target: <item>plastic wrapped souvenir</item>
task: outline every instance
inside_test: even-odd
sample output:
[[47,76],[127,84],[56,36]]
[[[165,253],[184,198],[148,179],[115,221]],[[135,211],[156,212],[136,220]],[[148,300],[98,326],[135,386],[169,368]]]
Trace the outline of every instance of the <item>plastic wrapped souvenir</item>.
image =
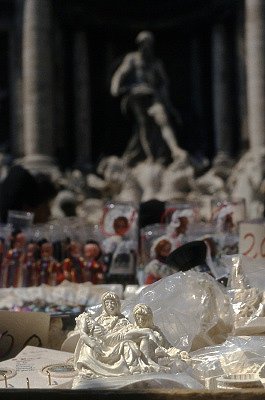
[[137,210],[133,206],[125,204],[125,205],[117,204],[119,205],[109,204],[105,211],[101,226],[102,231],[106,237],[102,242],[103,258],[104,262],[108,267],[108,282],[127,283],[134,283],[136,276],[136,262],[138,246],[137,245]]
[[149,284],[153,283],[166,276],[169,276],[177,271],[166,264],[166,259],[170,253],[172,248],[172,244],[168,237],[164,236],[159,238],[155,240],[151,248],[150,257],[151,255],[152,260],[146,265],[144,269],[145,279],[144,283]]
[[85,385],[90,386],[94,379],[104,378],[104,383],[107,379],[113,384],[116,378],[130,376],[133,383],[135,374],[137,379],[140,373],[143,381],[146,374],[155,374],[155,379],[170,379],[172,375],[173,382],[175,374],[187,370],[190,358],[187,352],[174,347],[168,341],[159,327],[154,324],[152,308],[145,304],[137,304],[132,311],[134,321],[132,322],[120,312],[120,298],[114,292],[105,292],[102,297],[102,311],[97,317],[87,312],[76,318],[77,328],[80,333],[80,338],[75,351],[74,364],[79,376],[74,379],[73,388],[79,388]]

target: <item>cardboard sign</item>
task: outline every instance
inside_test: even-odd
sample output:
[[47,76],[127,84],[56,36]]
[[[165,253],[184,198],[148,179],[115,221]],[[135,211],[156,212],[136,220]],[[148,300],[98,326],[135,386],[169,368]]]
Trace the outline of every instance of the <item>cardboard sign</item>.
[[244,222],[240,223],[239,230],[239,253],[254,259],[261,259],[265,258],[265,219],[260,221]]
[[13,357],[19,353],[24,347],[30,345],[32,346],[43,347],[47,346],[50,322],[50,316],[44,313],[38,312],[22,312],[0,311],[0,361]]

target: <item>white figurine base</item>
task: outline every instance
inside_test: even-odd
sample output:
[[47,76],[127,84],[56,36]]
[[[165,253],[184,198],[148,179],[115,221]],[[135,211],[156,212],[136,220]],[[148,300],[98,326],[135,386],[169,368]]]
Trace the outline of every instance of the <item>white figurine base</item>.
[[243,389],[250,388],[262,388],[263,386],[257,374],[253,374],[249,373],[251,374],[242,374],[224,375],[216,379],[217,387],[217,389],[234,389],[245,388]]
[[140,389],[169,388],[179,388],[202,389],[203,385],[183,371],[182,373],[175,374],[157,373],[137,374],[124,376],[96,378],[92,379],[85,375],[80,374],[73,379],[72,389],[91,389],[114,390],[127,388],[128,389]]
[[248,317],[242,317],[235,321],[234,326],[233,334],[237,336],[242,336],[247,335],[247,336],[251,335],[255,335],[264,334],[265,332],[265,318],[263,317],[256,317],[252,319]]

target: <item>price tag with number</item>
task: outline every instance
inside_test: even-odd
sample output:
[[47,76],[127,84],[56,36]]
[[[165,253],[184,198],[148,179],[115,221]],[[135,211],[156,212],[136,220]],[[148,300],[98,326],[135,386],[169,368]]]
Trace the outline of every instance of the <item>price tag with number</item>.
[[241,223],[239,229],[239,253],[254,259],[265,258],[265,220],[261,220],[263,221],[243,222]]

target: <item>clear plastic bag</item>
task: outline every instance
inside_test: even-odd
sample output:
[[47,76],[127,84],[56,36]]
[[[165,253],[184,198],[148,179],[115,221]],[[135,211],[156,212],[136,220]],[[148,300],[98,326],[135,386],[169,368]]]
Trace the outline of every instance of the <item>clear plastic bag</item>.
[[234,375],[253,374],[258,372],[265,361],[265,342],[263,336],[235,337],[229,336],[222,345],[208,347],[189,353],[192,360],[191,364],[195,376],[202,382],[206,382],[208,378],[218,377],[225,375]]
[[203,347],[211,344],[223,342],[226,338],[229,331],[231,332],[232,309],[224,288],[210,276],[207,274],[194,271],[188,271],[184,273],[179,272],[162,279],[159,281],[143,288],[139,294],[123,302],[122,307],[122,311],[128,318],[132,320],[132,310],[135,305],[139,303],[144,303],[150,306],[153,311],[154,317],[154,321],[164,333],[169,342],[174,346],[183,350],[188,350]]

